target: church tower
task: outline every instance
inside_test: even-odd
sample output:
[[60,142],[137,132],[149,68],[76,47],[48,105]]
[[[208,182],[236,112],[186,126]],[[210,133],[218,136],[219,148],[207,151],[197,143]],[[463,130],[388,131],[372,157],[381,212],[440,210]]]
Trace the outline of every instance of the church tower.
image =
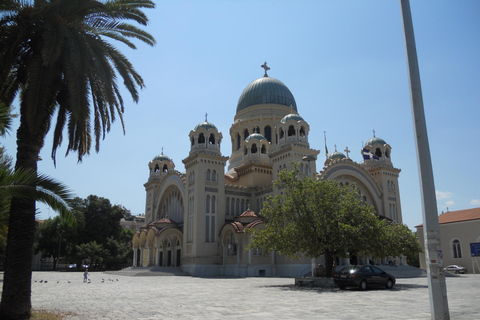
[[[191,275],[202,274],[215,274],[215,265],[221,263],[221,258],[218,253],[218,234],[225,220],[225,179],[224,172],[228,157],[221,156],[220,146],[223,136],[214,125],[206,121],[197,125],[189,134],[191,148],[188,157],[183,160],[185,166],[187,183],[186,192],[186,209],[183,239],[184,247],[183,266]],[[211,268],[211,273],[206,269]]]
[[362,151],[364,168],[371,173],[371,174],[383,191],[383,213],[382,215],[395,222],[402,223],[400,196],[398,184],[398,178],[401,170],[394,167],[391,160],[391,146],[382,139],[375,136],[375,131],[374,133],[374,137],[367,141]]

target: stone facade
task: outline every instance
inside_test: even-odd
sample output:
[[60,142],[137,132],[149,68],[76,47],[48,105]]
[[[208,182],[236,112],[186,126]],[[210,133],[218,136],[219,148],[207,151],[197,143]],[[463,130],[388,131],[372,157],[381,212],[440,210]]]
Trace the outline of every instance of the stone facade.
[[[214,124],[205,121],[197,125],[189,134],[190,152],[183,161],[185,172],[176,171],[174,161],[162,153],[149,162],[149,177],[145,185],[146,194],[145,225],[133,236],[134,266],[178,266],[191,275],[208,276],[218,275],[239,276],[300,276],[310,272],[310,259],[291,260],[272,252],[264,255],[256,250],[244,250],[250,240],[246,231],[251,228],[262,228],[263,223],[258,214],[269,196],[274,195],[273,182],[281,171],[290,169],[293,162],[299,163],[300,170],[306,174],[337,181],[342,184],[355,186],[364,200],[373,205],[379,216],[402,223],[398,178],[400,170],[394,167],[391,161],[391,146],[381,139],[374,137],[367,142],[361,152],[365,160],[361,163],[356,163],[339,151],[329,154],[322,170],[317,174],[316,164],[319,151],[310,148],[309,137],[310,126],[298,113],[294,97],[288,88],[280,81],[266,75],[249,84],[241,94],[233,123],[230,129],[231,153],[229,157],[223,156],[220,149],[223,137]],[[340,263],[349,263],[347,259]]]

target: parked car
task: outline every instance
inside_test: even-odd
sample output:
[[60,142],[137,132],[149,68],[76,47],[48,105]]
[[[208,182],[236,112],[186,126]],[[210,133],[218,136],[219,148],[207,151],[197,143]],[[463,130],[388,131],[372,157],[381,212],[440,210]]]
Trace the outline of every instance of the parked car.
[[347,266],[334,273],[334,283],[342,290],[348,287],[357,287],[363,290],[365,290],[370,287],[384,287],[388,289],[392,289],[396,281],[394,276],[374,266],[369,266],[355,265],[353,266]]
[[450,265],[446,267],[445,266],[444,270],[449,272],[453,272],[457,274],[463,273],[461,274],[463,274],[467,272],[467,268],[461,266],[455,265]]

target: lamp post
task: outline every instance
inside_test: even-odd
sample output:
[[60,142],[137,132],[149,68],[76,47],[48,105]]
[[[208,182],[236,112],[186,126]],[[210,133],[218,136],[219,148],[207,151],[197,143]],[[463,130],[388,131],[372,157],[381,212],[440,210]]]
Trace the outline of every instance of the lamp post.
[[433,174],[426,125],[419,72],[409,0],[400,0],[403,22],[408,69],[413,123],[417,155],[417,161],[420,179],[421,190],[422,208],[424,227],[425,254],[429,292],[431,313],[431,319],[441,319],[446,320],[450,319],[449,314],[445,278],[443,268],[443,256],[441,248],[439,225]]
[[[307,172],[307,176],[309,177],[313,177],[311,174],[311,162],[316,160],[314,155],[307,155],[303,157],[302,160],[307,162],[308,163]],[[316,276],[315,275],[316,261],[316,257],[312,257],[311,260],[311,269],[312,277]]]

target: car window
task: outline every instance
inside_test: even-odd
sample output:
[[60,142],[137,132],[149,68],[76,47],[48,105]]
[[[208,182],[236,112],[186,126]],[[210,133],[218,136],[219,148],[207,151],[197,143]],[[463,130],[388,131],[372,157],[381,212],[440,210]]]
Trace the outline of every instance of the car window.
[[372,273],[371,267],[366,266],[366,267],[363,268],[362,272],[368,273]]
[[374,273],[378,274],[382,274],[384,272],[380,269],[375,267],[370,267],[373,269]]

